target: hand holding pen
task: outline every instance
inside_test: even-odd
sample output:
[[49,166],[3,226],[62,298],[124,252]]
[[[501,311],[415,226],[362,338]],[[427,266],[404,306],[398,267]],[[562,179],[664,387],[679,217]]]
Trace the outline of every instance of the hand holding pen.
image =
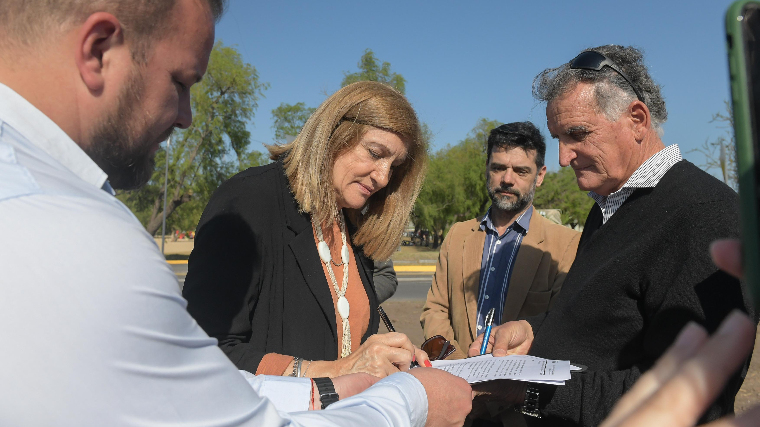
[[511,321],[498,325],[492,325],[490,335],[486,333],[478,335],[467,351],[468,357],[480,355],[483,348],[485,347],[485,352],[491,352],[495,358],[508,355],[523,355],[528,354],[534,337],[531,325],[525,320]]
[[[396,332],[390,320],[385,312],[381,306],[378,306],[377,309],[381,319],[389,332]],[[416,355],[414,354],[410,365],[410,369],[420,367],[420,365],[417,361]],[[426,367],[430,367],[432,366],[428,360],[424,361]]]

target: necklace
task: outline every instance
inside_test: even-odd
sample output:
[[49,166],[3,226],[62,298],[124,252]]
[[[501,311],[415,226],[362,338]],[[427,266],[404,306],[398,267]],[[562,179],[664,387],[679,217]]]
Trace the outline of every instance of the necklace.
[[351,354],[351,338],[349,321],[350,305],[345,295],[347,289],[348,279],[348,274],[349,255],[345,231],[345,225],[342,210],[338,218],[341,232],[342,247],[341,250],[341,259],[343,267],[343,275],[341,287],[339,288],[333,269],[331,252],[329,247],[324,240],[322,227],[312,221],[319,242],[317,246],[320,258],[327,267],[328,273],[337,297],[337,309],[342,321],[342,326],[343,330],[341,348],[341,358],[346,357]]

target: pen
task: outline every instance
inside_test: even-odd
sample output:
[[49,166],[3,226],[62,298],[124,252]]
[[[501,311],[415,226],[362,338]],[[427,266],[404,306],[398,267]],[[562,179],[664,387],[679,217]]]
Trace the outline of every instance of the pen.
[[[378,305],[377,310],[382,320],[389,332],[395,332],[395,329],[391,323],[390,320],[385,312],[382,307]],[[410,369],[415,368],[420,366],[416,360],[413,354],[413,359],[410,365]]]
[[480,351],[480,355],[486,354],[486,351],[491,332],[493,321],[495,308],[491,308],[487,314],[485,322],[486,329],[483,338],[483,340]]
[[378,306],[377,309],[382,320],[389,332],[395,332],[395,330],[389,319],[387,315],[381,306]]

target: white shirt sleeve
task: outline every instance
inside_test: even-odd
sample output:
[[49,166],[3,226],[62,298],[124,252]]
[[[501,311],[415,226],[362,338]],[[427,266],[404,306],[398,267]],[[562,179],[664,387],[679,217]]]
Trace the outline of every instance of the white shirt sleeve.
[[241,375],[246,379],[249,384],[259,396],[268,398],[280,412],[296,412],[309,410],[311,399],[312,383],[310,378],[299,378],[279,376],[260,375],[256,375],[244,370],[240,370]]
[[409,374],[397,374],[383,380],[361,394],[339,402],[324,411],[290,412],[309,404],[303,384],[263,378],[251,386],[217,346],[216,340],[208,337],[187,312],[175,277],[146,231],[116,199],[102,199],[99,195],[84,197],[39,194],[7,199],[0,203],[0,272],[0,336],[4,342],[0,360],[0,425],[29,426],[49,425],[70,426],[161,426],[165,425],[222,426],[423,426],[428,409],[424,387]]

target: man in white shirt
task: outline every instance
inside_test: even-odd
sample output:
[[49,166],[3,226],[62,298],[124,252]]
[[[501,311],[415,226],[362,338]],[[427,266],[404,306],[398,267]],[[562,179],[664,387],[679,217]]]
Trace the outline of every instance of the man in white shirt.
[[470,408],[471,390],[465,381],[435,369],[420,368],[378,381],[367,375],[339,377],[333,381],[341,398],[364,392],[337,402],[324,411],[297,412],[320,407],[320,392],[309,379],[258,377],[245,379],[187,313],[175,278],[153,241],[126,207],[113,197],[113,188],[135,188],[145,182],[151,173],[153,153],[174,127],[187,128],[192,120],[189,88],[204,75],[214,40],[214,22],[223,13],[223,0],[58,0],[5,0],[0,20],[0,174],[0,334],[5,344],[0,356],[0,425],[216,425],[460,425]]

